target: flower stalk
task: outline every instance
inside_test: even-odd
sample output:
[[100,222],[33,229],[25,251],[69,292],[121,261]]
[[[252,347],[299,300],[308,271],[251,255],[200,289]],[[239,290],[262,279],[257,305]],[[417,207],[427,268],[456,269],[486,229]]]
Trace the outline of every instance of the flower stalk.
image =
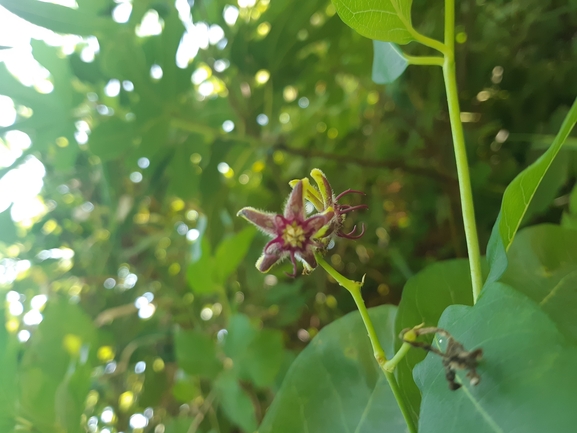
[[[379,340],[375,329],[361,294],[361,289],[364,281],[360,282],[351,280],[345,277],[333,268],[319,253],[315,253],[316,259],[320,265],[336,282],[347,290],[351,294],[360,313],[372,347],[374,356],[391,389],[407,425],[410,433],[416,433],[417,429],[410,412],[408,405],[400,391],[400,387],[392,370],[386,368],[388,362],[383,348]],[[395,355],[394,359],[400,360],[406,353],[408,348],[398,357]]]

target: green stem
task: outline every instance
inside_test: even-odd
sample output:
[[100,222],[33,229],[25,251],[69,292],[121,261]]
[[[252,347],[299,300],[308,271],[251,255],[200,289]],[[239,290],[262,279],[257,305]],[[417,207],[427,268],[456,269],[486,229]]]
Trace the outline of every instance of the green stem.
[[363,300],[361,293],[362,282],[353,281],[345,277],[333,268],[329,263],[325,261],[321,254],[317,252],[315,255],[316,260],[327,273],[336,280],[338,284],[348,290],[351,294],[361,315],[363,322],[368,334],[373,350],[374,356],[380,368],[383,372],[387,380],[407,425],[410,433],[417,433],[417,429],[412,418],[407,404],[401,392],[395,376],[392,372],[388,371],[384,368],[387,362],[385,353],[379,341],[373,324]]
[[398,364],[404,357],[411,348],[412,346],[408,343],[405,342],[393,357],[384,364],[384,368],[387,372],[391,372],[392,373]]
[[443,72],[447,96],[449,115],[451,126],[457,170],[464,227],[469,257],[473,294],[473,303],[477,300],[483,285],[481,267],[480,252],[476,226],[473,201],[463,128],[460,117],[460,111],[456,79],[454,51],[454,32],[455,10],[454,0],[445,0],[445,44],[446,50],[444,57]]
[[428,65],[443,66],[444,62],[443,57],[435,56],[414,56],[408,55],[403,53],[404,58],[408,61],[409,64],[414,65]]
[[[361,294],[361,289],[362,283],[360,283],[348,280],[349,282],[354,284],[354,286],[350,288],[345,287],[350,292],[361,315],[363,322],[368,334],[373,350],[374,358],[382,369],[387,360],[384,350],[381,345],[369,315]],[[327,268],[323,266],[326,270]]]
[[415,40],[423,45],[427,46],[436,50],[443,54],[447,53],[447,48],[444,44],[437,40],[428,37],[420,33],[412,27],[410,26],[409,31]]
[[396,400],[405,421],[407,425],[409,433],[418,433],[417,427],[414,422],[408,405],[405,401],[404,396],[401,394],[400,387],[394,374],[394,373],[386,371],[382,369],[385,376]]

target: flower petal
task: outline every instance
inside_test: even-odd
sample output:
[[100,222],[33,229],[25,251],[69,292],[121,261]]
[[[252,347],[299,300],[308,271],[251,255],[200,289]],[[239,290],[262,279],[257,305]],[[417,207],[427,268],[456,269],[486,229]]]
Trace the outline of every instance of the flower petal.
[[309,271],[307,273],[311,271],[317,267],[317,262],[314,256],[314,247],[310,244],[305,251],[297,252],[297,256],[305,265],[305,271]]
[[333,205],[334,200],[332,188],[327,178],[323,172],[319,169],[316,168],[311,171],[311,176],[317,184],[323,200],[324,204],[324,209],[328,208],[328,207]]
[[[315,208],[318,212],[322,212],[325,208],[323,204],[323,201],[320,194],[318,190],[311,185],[308,178],[303,178],[302,180],[304,189],[304,193],[305,199],[312,203]],[[299,181],[298,179],[289,182],[289,185],[294,188]]]
[[266,212],[260,211],[251,207],[245,207],[240,210],[236,215],[244,218],[265,233],[272,236],[276,236],[276,230],[277,224],[276,219],[277,215],[273,213]]
[[316,214],[308,218],[303,224],[308,233],[310,233],[309,237],[314,239],[319,238],[325,236],[329,234],[328,232],[331,227],[331,224],[335,214],[331,206],[324,213]]
[[265,246],[263,250],[264,254],[275,254],[280,252],[283,248],[284,241],[281,236],[277,236],[277,237],[268,242]]
[[272,253],[263,253],[256,263],[256,268],[261,272],[265,273],[269,271],[274,265],[285,258],[289,253],[281,250],[277,250]]
[[296,219],[302,221],[305,217],[305,212],[303,188],[303,180],[298,181],[288,198],[284,211],[284,217],[288,220],[292,220]]

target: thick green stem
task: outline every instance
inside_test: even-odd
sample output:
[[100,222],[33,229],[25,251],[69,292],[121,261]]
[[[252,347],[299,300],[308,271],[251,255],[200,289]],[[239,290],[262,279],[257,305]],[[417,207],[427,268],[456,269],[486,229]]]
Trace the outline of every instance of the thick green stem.
[[371,343],[375,359],[386,378],[395,398],[408,427],[410,433],[417,433],[417,429],[411,416],[408,406],[401,393],[396,378],[393,373],[384,369],[387,362],[385,353],[380,343],[370,316],[362,298],[361,292],[362,282],[353,281],[345,277],[333,268],[329,263],[325,261],[321,254],[315,252],[315,257],[317,261],[326,272],[337,281],[337,283],[349,291],[353,298],[360,313]]
[[482,278],[480,252],[476,226],[473,201],[463,128],[461,121],[456,78],[454,52],[454,29],[455,11],[454,0],[445,0],[445,46],[447,50],[444,54],[443,72],[447,96],[449,115],[451,125],[456,162],[463,219],[470,265],[473,293],[473,303],[478,299],[483,283]]

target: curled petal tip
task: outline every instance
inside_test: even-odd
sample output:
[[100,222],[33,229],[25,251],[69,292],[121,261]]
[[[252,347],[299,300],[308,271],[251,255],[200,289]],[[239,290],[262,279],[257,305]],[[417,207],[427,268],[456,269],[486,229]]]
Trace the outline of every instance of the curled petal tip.
[[342,214],[343,214],[357,210],[366,209],[368,209],[368,205],[364,204],[360,204],[362,205],[351,206],[345,205],[346,206],[341,206],[340,210]]
[[365,196],[366,196],[366,193],[362,191],[359,190],[347,189],[335,197],[335,200],[338,200],[344,196],[348,194],[359,194]]
[[357,227],[356,224],[353,228],[350,233],[338,233],[337,236],[345,238],[355,240],[360,238],[364,235],[365,231],[366,228],[364,222],[361,226],[361,233],[357,235],[354,235],[355,232]]

